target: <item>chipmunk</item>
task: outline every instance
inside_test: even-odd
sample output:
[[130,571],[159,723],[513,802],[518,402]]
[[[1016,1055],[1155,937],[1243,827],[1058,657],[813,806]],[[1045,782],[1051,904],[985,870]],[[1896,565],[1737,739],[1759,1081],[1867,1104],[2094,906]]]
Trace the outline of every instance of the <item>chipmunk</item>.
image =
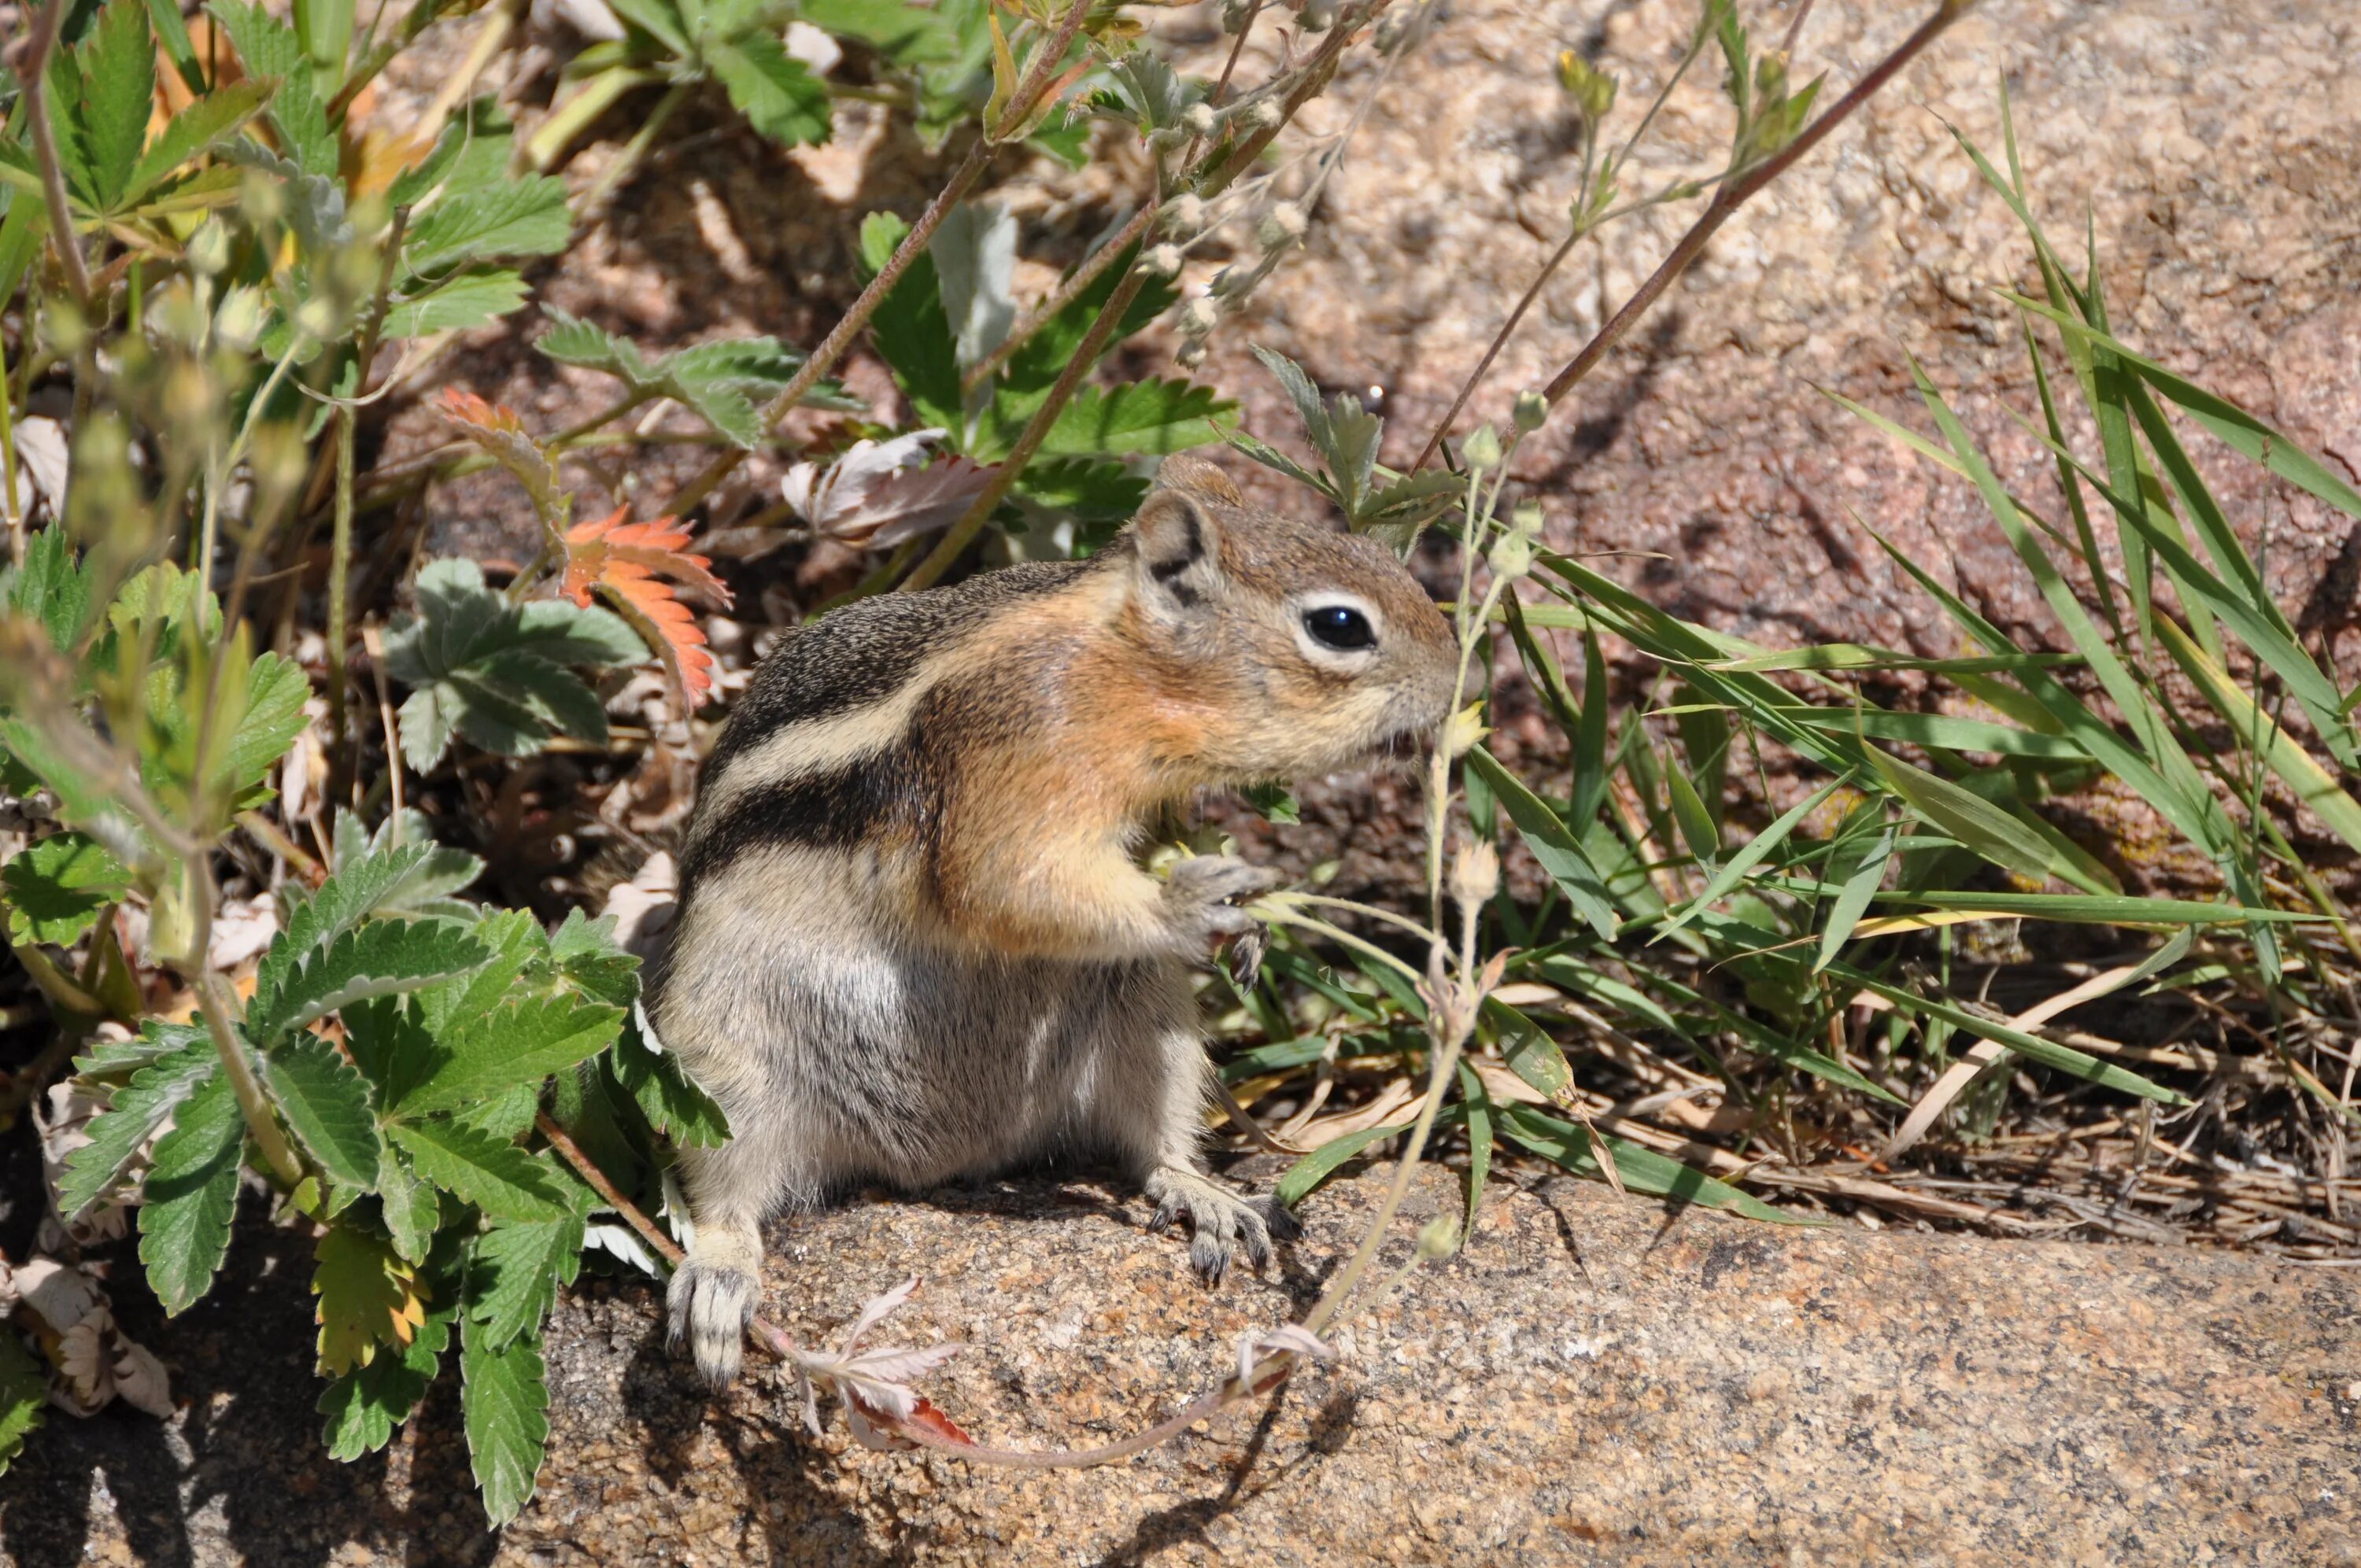
[[1151,822],[1198,790],[1334,771],[1435,727],[1448,704],[1457,651],[1446,620],[1400,563],[1378,542],[1249,508],[1217,467],[1186,455],[1167,459],[1135,519],[1111,546],[1087,560],[1016,565],[943,589],[864,598],[794,632],[761,664],[709,759],[682,850],[679,914],[669,955],[650,976],[646,1010],[658,1037],[724,1110],[734,1135],[720,1148],[681,1151],[694,1238],[668,1293],[672,1332],[716,1384],[733,1377],[758,1290],[763,1219],[859,1182],[914,1190],[1060,1156],[1111,1158],[1141,1183],[1158,1231],[1186,1216],[1191,1265],[1213,1285],[1240,1248],[1258,1268],[1293,1220],[1273,1201],[1248,1201],[1205,1174],[1199,1149],[1209,1077],[1188,970],[1256,923],[1230,901],[1273,886],[1271,873],[1230,857],[1187,858],[1161,882],[1136,861]]

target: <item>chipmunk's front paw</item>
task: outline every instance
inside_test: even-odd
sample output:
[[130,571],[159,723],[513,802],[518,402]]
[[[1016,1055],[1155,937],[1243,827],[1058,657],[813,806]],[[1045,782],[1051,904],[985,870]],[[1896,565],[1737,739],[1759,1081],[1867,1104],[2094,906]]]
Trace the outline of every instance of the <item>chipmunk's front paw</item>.
[[671,1343],[676,1347],[686,1340],[701,1376],[717,1387],[733,1381],[741,1368],[743,1336],[753,1314],[759,1291],[759,1245],[748,1257],[741,1246],[707,1246],[702,1234],[697,1243],[671,1280],[667,1299]]
[[1186,949],[1202,955],[1221,937],[1240,937],[1260,929],[1256,918],[1228,901],[1266,892],[1284,880],[1279,872],[1228,856],[1198,856],[1181,861],[1171,869],[1163,893],[1169,920]]
[[1185,1213],[1192,1231],[1189,1261],[1209,1287],[1220,1283],[1236,1252],[1242,1249],[1250,1264],[1259,1271],[1269,1260],[1273,1240],[1290,1240],[1301,1233],[1296,1220],[1275,1198],[1248,1199],[1234,1193],[1207,1176],[1181,1167],[1167,1166],[1155,1170],[1145,1184],[1145,1193],[1157,1207],[1147,1226],[1152,1232],[1161,1231]]

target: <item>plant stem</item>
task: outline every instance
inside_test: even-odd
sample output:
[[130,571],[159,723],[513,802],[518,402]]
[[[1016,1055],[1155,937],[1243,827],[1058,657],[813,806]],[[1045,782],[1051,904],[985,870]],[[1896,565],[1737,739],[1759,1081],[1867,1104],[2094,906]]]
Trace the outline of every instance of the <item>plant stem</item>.
[[73,231],[68,194],[47,100],[47,73],[55,49],[67,0],[49,0],[40,13],[26,52],[29,61],[21,90],[56,248],[76,302],[87,310],[92,282],[80,243]]
[[[971,147],[965,158],[883,268],[786,386],[761,412],[760,429],[772,430],[841,358],[885,298],[931,239],[937,229],[979,177],[995,149],[981,136]],[[664,510],[671,516],[683,517],[707,499],[749,455],[735,446],[720,454],[669,500]]]
[[381,260],[379,279],[357,351],[353,397],[336,408],[332,551],[328,591],[328,621],[325,634],[332,764],[329,797],[339,798],[347,723],[347,654],[350,565],[354,512],[355,449],[360,402],[366,391],[387,311],[409,214],[407,206],[396,210]]
[[1013,486],[1104,349],[1115,327],[1145,284],[1147,274],[1136,266],[1115,289],[1043,401],[1034,411],[1012,450],[997,466],[991,480],[900,586],[905,592],[928,587],[956,563]]
[[1125,251],[1140,241],[1155,222],[1160,208],[1152,199],[1074,270],[1048,299],[1017,323],[1002,343],[962,377],[962,391],[972,391],[983,384],[1049,321],[1086,291]]
[[396,37],[376,43],[325,107],[331,124],[341,124],[356,98],[388,65],[446,9],[452,0],[421,0],[405,14]]
[[[613,104],[632,90],[664,80],[656,71],[617,66],[594,74],[561,104],[556,104],[536,130],[526,147],[527,160],[536,171],[546,172],[566,148]],[[602,173],[595,193],[601,201],[612,182]],[[690,82],[675,82],[667,98],[684,95]],[[577,214],[586,220],[595,200]]]
[[[302,1166],[269,1108],[243,1045],[239,1041],[217,991],[218,978],[206,970],[194,977],[199,1004],[247,1128],[266,1165],[283,1188],[291,1190],[304,1179]],[[199,925],[201,952],[210,927],[211,879],[209,869],[204,873],[206,894]]]
[[654,139],[689,93],[694,82],[681,82],[669,86],[628,143],[602,170],[577,209],[577,222],[588,222],[600,214],[612,192],[640,165]]
[[1802,159],[1972,6],[1976,0],[1944,0],[1915,31],[1788,145],[1721,190],[1655,271],[1543,389],[1543,396],[1553,407],[1589,373],[1694,261],[1723,224],[1745,203]]
[[651,1246],[675,1268],[684,1261],[684,1250],[633,1202],[620,1191],[547,1112],[539,1112],[534,1125],[564,1160]]

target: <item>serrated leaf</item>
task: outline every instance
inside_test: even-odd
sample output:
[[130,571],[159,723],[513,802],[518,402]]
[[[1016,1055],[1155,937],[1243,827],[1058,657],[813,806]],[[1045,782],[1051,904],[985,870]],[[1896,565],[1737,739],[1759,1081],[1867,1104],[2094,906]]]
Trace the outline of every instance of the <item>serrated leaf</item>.
[[375,1356],[368,1365],[331,1382],[320,1397],[316,1409],[328,1418],[323,1439],[332,1457],[346,1463],[385,1447],[397,1425],[407,1420],[430,1387],[448,1342],[456,1306],[445,1306],[430,1312],[401,1354]]
[[307,722],[304,707],[312,693],[309,680],[298,664],[274,652],[263,652],[247,668],[244,707],[222,761],[222,773],[233,799],[241,796],[259,784],[292,744]]
[[458,1017],[436,1040],[445,1053],[431,1073],[396,1105],[397,1113],[406,1117],[450,1108],[504,1091],[516,1084],[532,1083],[569,1068],[597,1053],[615,1038],[622,1020],[622,1009],[566,995],[527,998],[490,1011]]
[[498,1351],[488,1347],[481,1326],[472,1321],[464,1324],[462,1343],[463,1417],[474,1472],[488,1516],[496,1527],[514,1517],[531,1497],[543,1462],[548,1434],[546,1375],[537,1343],[522,1338]]
[[659,1054],[646,1047],[636,1025],[623,1029],[607,1059],[615,1083],[634,1101],[653,1129],[681,1147],[719,1147],[730,1136],[727,1119],[718,1104],[686,1076],[677,1057],[669,1052]]
[[652,647],[662,656],[679,686],[686,708],[693,710],[712,689],[714,666],[705,633],[691,611],[675,598],[673,582],[694,587],[729,608],[733,596],[709,571],[710,558],[686,553],[690,532],[669,517],[639,523],[625,522],[629,508],[620,508],[609,516],[577,525],[565,534],[566,559],[562,588],[580,608],[589,607],[594,587],[603,591],[625,607],[626,618],[641,623],[643,634],[653,630]]
[[86,96],[80,114],[95,205],[102,211],[115,211],[126,195],[140,155],[153,104],[155,51],[145,0],[110,0],[100,12],[95,27],[80,49]]
[[[446,388],[435,403],[436,411],[454,423],[458,434],[493,457],[525,488],[538,512],[546,519],[561,516],[568,501],[555,455],[526,431],[516,411],[459,388]],[[425,583],[422,573],[422,604]]]
[[316,1298],[318,1365],[324,1376],[342,1376],[374,1362],[381,1347],[403,1350],[415,1339],[426,1318],[413,1266],[396,1255],[385,1241],[348,1224],[333,1224],[318,1238],[313,1291]]
[[275,85],[269,82],[242,82],[214,88],[168,121],[162,132],[143,150],[130,173],[123,200],[126,204],[136,204],[181,167],[234,136],[269,103]]
[[332,1045],[314,1036],[300,1036],[266,1055],[263,1072],[274,1103],[322,1170],[340,1184],[373,1190],[379,1179],[379,1138],[364,1079]]
[[[923,424],[958,430],[964,425],[962,392],[953,334],[940,298],[939,278],[931,257],[922,250],[912,261],[872,316],[871,339]],[[862,271],[873,276],[882,269],[908,232],[908,225],[888,214],[872,214],[863,223],[861,233]]]
[[[78,1220],[122,1178],[153,1133],[216,1073],[219,1062],[210,1041],[183,1044],[133,1073],[128,1082],[115,1091],[106,1109],[85,1126],[88,1142],[70,1152],[58,1183],[58,1213],[67,1223]],[[142,1039],[168,1027],[150,1023]]]
[[454,922],[435,920],[401,923],[381,920],[342,934],[287,972],[278,988],[266,997],[258,989],[247,1023],[254,1037],[267,1045],[353,1002],[419,987],[468,970],[485,959],[485,949],[467,928]]
[[168,1315],[177,1315],[204,1294],[226,1253],[235,1212],[245,1126],[229,1080],[217,1073],[199,1084],[176,1110],[173,1129],[158,1141],[143,1190],[145,1201],[138,1211],[139,1253],[152,1288]]
[[531,291],[520,273],[507,268],[477,268],[459,272],[422,293],[407,291],[388,308],[383,333],[388,339],[396,341],[427,336],[439,332],[466,330],[497,319],[522,307]]
[[727,42],[708,42],[701,51],[706,64],[723,86],[732,103],[759,134],[785,146],[824,143],[830,134],[830,100],[825,86],[802,62],[787,55],[780,39],[763,32],[752,32]]
[[559,1220],[495,1224],[476,1239],[467,1272],[468,1316],[485,1349],[498,1352],[524,1334],[538,1339],[543,1319],[555,1301],[557,1289],[577,1277],[586,1227],[581,1215],[570,1214]]
[[533,345],[543,355],[561,364],[597,370],[618,377],[636,389],[653,379],[647,361],[633,343],[558,308],[544,303],[542,310],[552,324]]
[[93,615],[93,587],[88,572],[77,563],[67,530],[51,527],[34,533],[27,543],[24,563],[0,576],[0,601],[14,616],[38,621],[46,630],[52,644],[62,652],[73,652]]
[[399,1255],[412,1264],[425,1261],[441,1220],[441,1206],[434,1186],[419,1179],[403,1157],[379,1131],[380,1139],[378,1190],[381,1213]]
[[49,1381],[48,1369],[33,1358],[16,1333],[0,1329],[0,1476],[4,1476],[29,1433],[39,1426],[48,1399]]
[[0,870],[0,895],[5,895],[7,937],[14,943],[39,942],[70,947],[90,929],[104,910],[121,900],[133,885],[130,872],[104,846],[83,834],[70,831],[47,838],[11,857]]
[[228,36],[248,79],[277,81],[278,88],[269,106],[269,116],[284,151],[302,173],[332,184],[338,172],[339,143],[314,87],[313,71],[294,29],[245,0],[214,0],[210,8]]
[[408,1157],[417,1174],[496,1219],[555,1220],[571,1212],[563,1193],[543,1168],[524,1150],[478,1131],[447,1122],[391,1123],[387,1134]]
[[614,916],[589,918],[580,909],[571,909],[558,929],[550,935],[549,954],[567,981],[597,1000],[627,1008],[638,995],[639,958],[620,950],[614,942]]
[[412,228],[403,247],[403,262],[413,275],[425,275],[459,262],[518,256],[550,256],[564,249],[573,224],[562,182],[549,176],[529,175],[478,190],[446,192]]

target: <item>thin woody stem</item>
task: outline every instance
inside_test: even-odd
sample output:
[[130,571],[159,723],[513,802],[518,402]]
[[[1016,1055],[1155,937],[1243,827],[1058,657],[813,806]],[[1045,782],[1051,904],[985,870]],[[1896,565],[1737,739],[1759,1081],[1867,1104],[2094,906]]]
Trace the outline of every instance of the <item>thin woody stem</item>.
[[[1620,341],[1705,248],[1716,233],[1738,209],[1807,154],[1973,5],[1976,0],[1943,0],[1933,15],[1785,147],[1735,180],[1725,181],[1705,211],[1651,276],[1544,389],[1543,397],[1553,407]],[[1411,469],[1422,468],[1434,455],[1453,424],[1539,291],[1584,232],[1579,225],[1545,266],[1426,443]]]
[[[995,137],[1011,126],[1023,124],[1078,30],[1093,0],[1074,0],[1058,31],[1039,49],[998,126],[985,127],[951,177],[923,213],[884,267],[786,386],[762,412],[759,428],[771,431],[833,368],[950,214],[980,176],[999,145]],[[733,447],[722,453],[669,500],[664,510],[682,517],[707,499],[746,457],[746,450]]]
[[1044,400],[1032,415],[1009,455],[998,465],[990,482],[899,587],[908,592],[931,586],[958,561],[1047,438],[1050,428],[1107,343],[1115,326],[1144,286],[1147,274],[1136,266],[1115,288]]
[[547,1112],[536,1113],[535,1126],[563,1159],[648,1244],[676,1268],[685,1258],[684,1250],[633,1202],[622,1193]]
[[962,378],[962,391],[969,391],[984,383],[1046,323],[1087,290],[1125,251],[1143,238],[1161,209],[1151,199],[1118,231],[1088,258],[1047,300],[1016,324],[1005,339]]
[[47,73],[59,37],[67,0],[50,0],[39,15],[35,32],[27,41],[23,92],[27,114],[55,247],[77,302],[88,306],[92,280],[78,238],[73,232],[67,191],[47,98]]
[[1543,396],[1553,406],[1583,379],[1691,264],[1732,214],[1805,156],[1971,8],[1976,0],[1945,0],[1928,18],[1786,147],[1722,190],[1650,278],[1543,389]]

